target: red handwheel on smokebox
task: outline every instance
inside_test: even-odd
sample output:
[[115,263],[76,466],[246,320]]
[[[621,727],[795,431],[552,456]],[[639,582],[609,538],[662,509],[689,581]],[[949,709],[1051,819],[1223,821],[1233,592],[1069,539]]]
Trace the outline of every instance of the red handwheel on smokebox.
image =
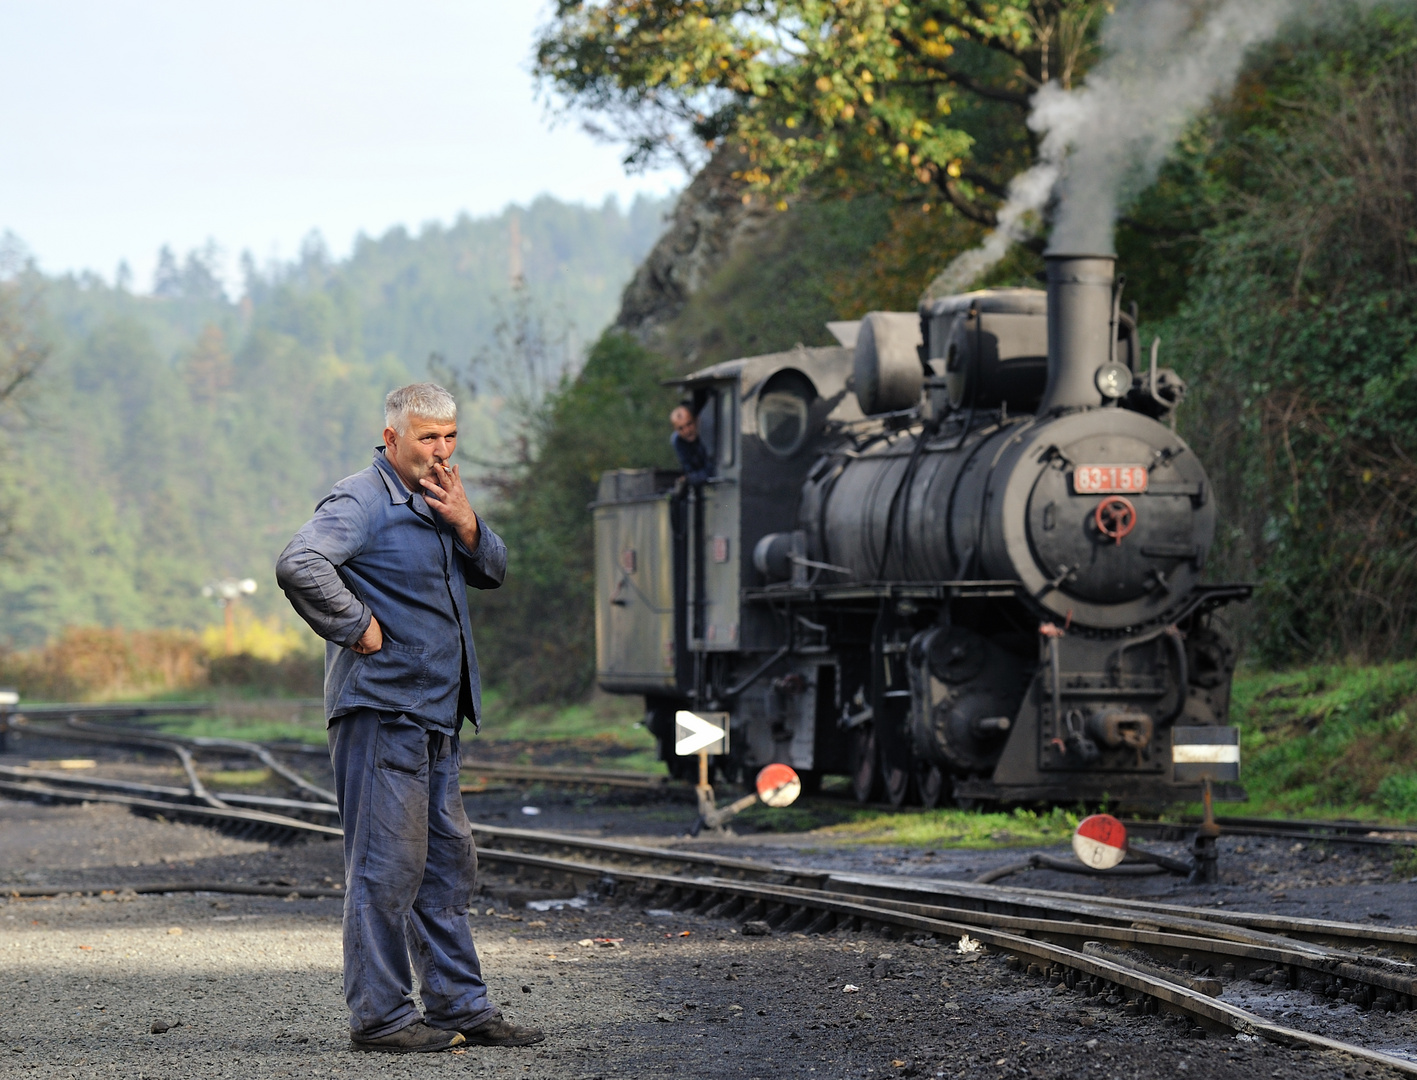
[[1095,524],[1100,533],[1120,545],[1124,537],[1131,533],[1137,522],[1137,511],[1135,505],[1128,499],[1119,495],[1114,495],[1102,500],[1096,508],[1094,515]]

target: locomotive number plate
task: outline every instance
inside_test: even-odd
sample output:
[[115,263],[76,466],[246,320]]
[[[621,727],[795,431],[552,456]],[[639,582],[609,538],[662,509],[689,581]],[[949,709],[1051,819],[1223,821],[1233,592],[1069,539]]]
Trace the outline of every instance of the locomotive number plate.
[[1085,494],[1123,492],[1135,493],[1144,492],[1148,487],[1149,471],[1144,465],[1077,465],[1073,474],[1074,493]]

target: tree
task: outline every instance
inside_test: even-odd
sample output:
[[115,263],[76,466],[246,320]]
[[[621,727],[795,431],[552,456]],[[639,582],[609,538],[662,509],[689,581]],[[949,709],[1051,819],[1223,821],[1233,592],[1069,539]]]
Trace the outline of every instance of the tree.
[[38,372],[50,353],[50,347],[36,331],[41,297],[32,264],[12,237],[7,236],[0,250],[0,406],[11,402]]
[[921,3],[855,0],[560,0],[537,46],[537,68],[544,84],[587,114],[590,129],[628,143],[627,166],[645,167],[667,155],[691,168],[725,144],[744,155],[740,176],[750,187],[780,199],[807,186],[819,193],[833,189],[852,194],[873,191],[916,202],[943,201],[972,221],[989,226],[1009,178],[1033,161],[1033,137],[1025,125],[1031,92],[1053,78],[1067,86],[1089,59],[1106,0],[937,0]]
[[1417,299],[1417,71],[1417,15],[1409,8],[1346,22],[1309,40],[1296,34],[1246,81],[1213,122],[1205,171],[1218,179],[1226,216],[1205,232],[1180,311],[1157,327],[1164,346],[1196,394],[1179,415],[1187,440],[1208,466],[1223,525],[1209,568],[1215,578],[1258,581],[1256,602],[1241,612],[1252,655],[1272,664],[1341,657],[1367,660],[1411,656],[1417,648]]
[[503,536],[511,553],[506,584],[500,590],[471,594],[480,650],[486,666],[513,701],[572,700],[590,691],[594,677],[593,588],[593,526],[587,506],[595,497],[599,475],[607,469],[672,464],[667,417],[678,396],[661,382],[671,372],[666,361],[623,335],[608,331],[592,347],[577,379],[564,378],[527,420],[527,447],[523,463],[499,480],[500,497],[487,514],[489,524]]
[[185,357],[184,370],[190,395],[194,401],[210,408],[216,406],[223,395],[231,390],[233,381],[232,358],[227,348],[225,336],[221,328],[209,322]]

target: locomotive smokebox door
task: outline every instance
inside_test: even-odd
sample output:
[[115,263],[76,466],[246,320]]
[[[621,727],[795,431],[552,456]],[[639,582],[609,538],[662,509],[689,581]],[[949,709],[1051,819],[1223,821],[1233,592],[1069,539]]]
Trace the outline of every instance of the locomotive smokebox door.
[[597,683],[608,692],[661,694],[675,690],[678,651],[675,615],[675,574],[672,490],[677,474],[663,470],[643,469],[606,472],[601,478],[597,501],[592,505],[595,528]]

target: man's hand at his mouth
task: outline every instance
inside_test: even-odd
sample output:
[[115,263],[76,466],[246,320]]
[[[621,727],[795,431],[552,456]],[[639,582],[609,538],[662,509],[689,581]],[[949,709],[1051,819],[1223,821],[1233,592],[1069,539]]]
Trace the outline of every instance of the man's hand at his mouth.
[[420,479],[424,497],[431,509],[456,530],[465,547],[470,551],[475,550],[479,537],[480,527],[477,515],[470,505],[461,481],[459,468],[456,464],[450,467],[443,463],[434,462],[429,476]]

